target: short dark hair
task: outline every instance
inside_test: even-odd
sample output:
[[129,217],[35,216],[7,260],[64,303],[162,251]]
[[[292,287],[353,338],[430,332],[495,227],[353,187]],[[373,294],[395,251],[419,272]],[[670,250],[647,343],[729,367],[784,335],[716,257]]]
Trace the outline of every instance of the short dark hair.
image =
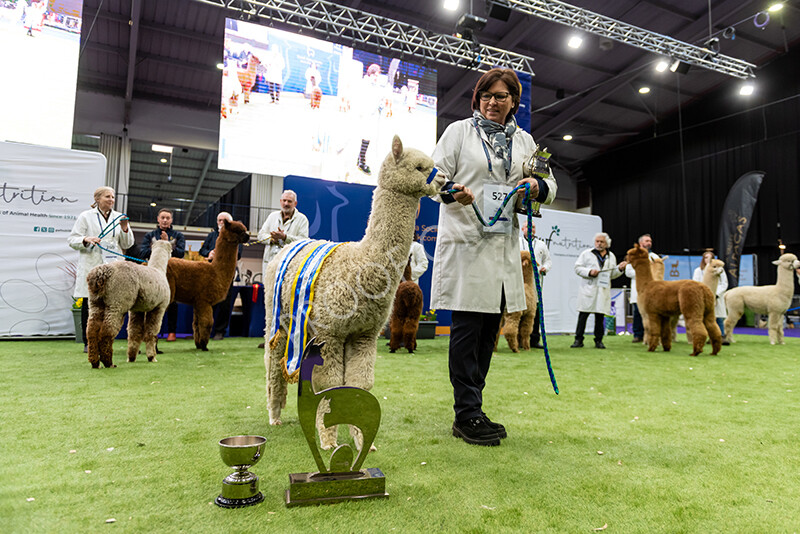
[[172,209],[166,208],[162,208],[158,211],[157,216],[161,214],[163,212],[168,212],[174,219],[174,213]]
[[474,89],[472,99],[472,110],[480,110],[480,101],[479,96],[480,92],[486,91],[498,80],[503,81],[508,88],[508,92],[511,94],[514,104],[509,112],[512,116],[518,111],[520,103],[521,87],[518,77],[513,69],[503,68],[493,68],[481,76]]

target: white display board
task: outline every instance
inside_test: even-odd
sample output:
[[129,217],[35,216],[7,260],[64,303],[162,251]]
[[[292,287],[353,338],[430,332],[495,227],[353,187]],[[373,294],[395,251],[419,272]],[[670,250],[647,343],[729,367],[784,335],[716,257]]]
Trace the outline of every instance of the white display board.
[[[548,246],[552,261],[552,268],[543,279],[543,301],[546,332],[559,333],[574,333],[577,320],[577,300],[580,281],[574,270],[575,262],[582,251],[594,247],[594,235],[602,230],[602,219],[598,216],[562,211],[541,209],[542,217],[535,219],[536,231],[536,238],[544,241]],[[519,215],[520,226],[526,223],[526,216]],[[587,325],[587,331],[591,332],[590,327],[594,324],[591,317]]]
[[71,309],[78,252],[69,247],[67,240],[77,216],[93,204],[93,191],[104,183],[106,161],[103,154],[14,143],[0,142],[0,235],[5,253],[0,266],[0,337],[72,335],[74,331]]

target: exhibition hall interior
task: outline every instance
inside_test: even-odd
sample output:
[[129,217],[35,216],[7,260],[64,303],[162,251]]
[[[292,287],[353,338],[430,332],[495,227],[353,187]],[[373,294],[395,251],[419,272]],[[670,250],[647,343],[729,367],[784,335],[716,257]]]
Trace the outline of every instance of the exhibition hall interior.
[[795,531],[800,523],[800,496],[789,480],[800,459],[794,402],[800,339],[800,0],[167,0],[0,0],[0,219],[8,252],[0,269],[0,375],[10,377],[0,448],[12,461],[0,470],[0,520],[11,532],[124,530],[157,532],[325,528],[360,532]]

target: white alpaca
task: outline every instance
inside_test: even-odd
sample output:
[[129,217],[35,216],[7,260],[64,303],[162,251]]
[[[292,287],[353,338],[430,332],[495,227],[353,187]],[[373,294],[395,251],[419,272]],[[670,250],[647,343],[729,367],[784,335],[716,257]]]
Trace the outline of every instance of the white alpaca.
[[[309,314],[309,337],[315,337],[318,344],[324,343],[320,351],[325,363],[315,371],[312,382],[315,391],[345,385],[369,390],[373,386],[378,334],[387,321],[392,302],[409,255],[419,198],[436,193],[435,186],[426,183],[434,164],[430,157],[415,149],[404,150],[401,140],[395,135],[392,145],[392,151],[383,162],[373,197],[372,208],[364,238],[359,242],[344,243],[334,250],[321,266],[316,282],[313,305]],[[287,343],[288,316],[282,314],[278,333],[268,343],[264,353],[267,373],[267,396],[270,424],[281,424],[281,411],[286,402],[287,393],[286,366],[282,363]],[[269,263],[264,274],[267,328],[271,322],[274,282],[277,268],[286,250]],[[289,264],[285,279],[293,279],[308,250],[318,241],[305,245]],[[322,448],[328,449],[337,445],[336,427],[324,429],[318,421]],[[282,285],[281,310],[290,309],[291,283]],[[351,431],[358,447],[362,445],[360,433],[352,426]]]
[[756,313],[768,315],[768,325],[770,344],[784,344],[783,333],[783,315],[791,304],[794,289],[793,270],[800,268],[800,262],[795,255],[786,253],[772,263],[777,266],[777,281],[776,285],[760,286],[744,286],[728,290],[725,297],[728,314],[724,324],[726,336],[726,341],[733,342],[733,328],[744,312],[745,307]]
[[112,357],[113,353],[112,344],[122,325],[125,314],[129,312],[127,361],[134,362],[141,342],[145,341],[148,361],[156,362],[156,337],[161,326],[162,319],[170,300],[170,291],[166,276],[167,264],[172,252],[172,245],[167,239],[153,243],[151,257],[146,266],[124,261],[119,261],[94,267],[87,275],[90,314],[87,326],[88,358],[93,368],[98,368],[101,361],[106,367],[113,367]]

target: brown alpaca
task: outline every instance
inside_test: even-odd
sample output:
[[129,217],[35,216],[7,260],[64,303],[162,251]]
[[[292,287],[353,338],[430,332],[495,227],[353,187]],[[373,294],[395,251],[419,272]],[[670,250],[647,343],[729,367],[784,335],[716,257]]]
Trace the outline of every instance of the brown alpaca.
[[[665,276],[665,268],[664,261],[669,257],[667,256],[656,258],[651,258],[651,271],[653,276],[653,280],[658,281],[663,281]],[[674,342],[677,338],[677,328],[678,316],[671,317],[670,326],[670,330],[672,333],[672,339]],[[649,333],[646,312],[642,313],[642,319],[645,331],[644,332],[644,344],[649,345]],[[656,343],[660,344],[660,339],[656,339]],[[638,286],[637,288],[637,296],[638,294]]]
[[[510,313],[503,311],[501,321],[501,328],[511,351],[516,353],[520,350],[530,350],[530,339],[537,310],[537,296],[534,284],[532,263],[529,251],[520,251],[527,309],[526,310]],[[495,344],[496,351],[499,337],[499,331]]]
[[226,298],[235,274],[239,244],[249,241],[249,234],[244,224],[238,221],[225,221],[216,242],[214,257],[211,262],[199,262],[170,257],[167,268],[167,278],[170,288],[171,302],[175,301],[191,305],[194,313],[193,324],[193,335],[196,348],[206,351],[213,322],[212,306],[220,302]]
[[423,306],[423,294],[421,289],[415,282],[411,281],[411,269],[409,261],[404,271],[403,278],[396,292],[390,322],[390,352],[393,353],[403,344],[410,354],[416,350],[416,335]]
[[670,323],[671,318],[681,313],[684,315],[687,327],[692,332],[693,344],[692,357],[701,353],[707,336],[710,336],[712,343],[712,354],[716,355],[721,347],[721,334],[715,319],[714,304],[714,295],[708,287],[699,282],[689,280],[669,281],[657,281],[653,280],[648,251],[637,244],[627,252],[628,259],[635,270],[640,307],[647,313],[651,334],[648,351],[655,351],[659,336],[665,351],[670,351],[672,342]]

